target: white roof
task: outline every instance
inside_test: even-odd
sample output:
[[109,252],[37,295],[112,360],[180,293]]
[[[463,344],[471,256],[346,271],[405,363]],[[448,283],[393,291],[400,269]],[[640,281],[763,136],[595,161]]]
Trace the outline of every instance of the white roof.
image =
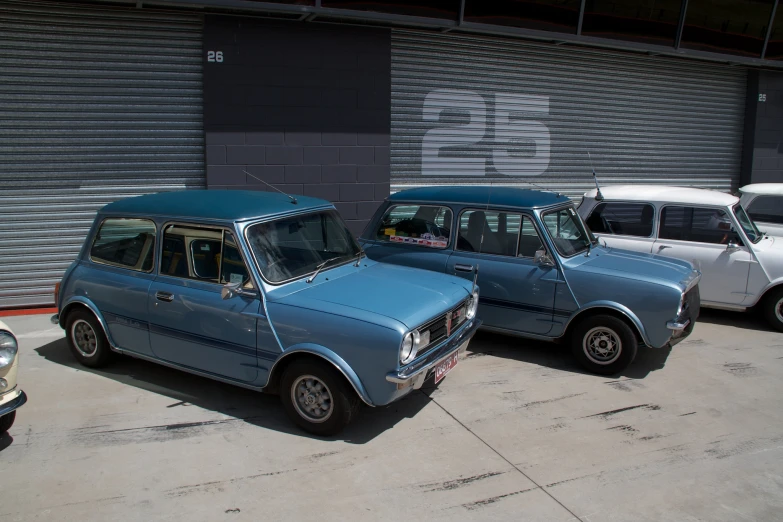
[[[740,200],[736,197],[722,192],[712,190],[684,187],[657,185],[615,185],[601,187],[602,194],[606,200],[613,200],[657,202],[688,204],[698,204],[724,206],[734,205]],[[585,194],[585,198],[595,198],[597,190],[593,189]]]
[[760,183],[756,184],[752,184],[744,186],[739,189],[742,193],[764,195],[783,195],[783,183]]

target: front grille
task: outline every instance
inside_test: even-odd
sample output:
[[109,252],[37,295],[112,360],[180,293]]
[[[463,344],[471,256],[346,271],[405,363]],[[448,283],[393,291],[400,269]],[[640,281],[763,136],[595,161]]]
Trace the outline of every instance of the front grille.
[[455,319],[455,313],[463,309],[466,311],[467,299],[447,313],[440,316],[422,325],[417,329],[421,332],[430,330],[430,343],[417,353],[417,358],[427,354],[434,348],[448,337],[447,328],[450,315],[452,318],[451,332],[453,332],[465,322],[465,315],[464,310],[460,317]]

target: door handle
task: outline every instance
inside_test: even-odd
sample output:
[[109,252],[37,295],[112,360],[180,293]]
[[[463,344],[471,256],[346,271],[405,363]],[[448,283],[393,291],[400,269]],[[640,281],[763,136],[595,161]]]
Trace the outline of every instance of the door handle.
[[174,296],[172,293],[160,291],[156,293],[156,298],[161,301],[169,302],[173,301]]
[[671,248],[673,247],[666,245],[660,245],[658,248],[659,251],[664,249]]
[[473,272],[474,268],[473,265],[457,264],[454,267],[456,271],[471,272]]

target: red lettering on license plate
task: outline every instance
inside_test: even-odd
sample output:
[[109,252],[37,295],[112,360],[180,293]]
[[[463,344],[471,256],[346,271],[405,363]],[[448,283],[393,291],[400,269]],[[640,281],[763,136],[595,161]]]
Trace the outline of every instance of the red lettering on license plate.
[[459,349],[445,360],[437,365],[435,369],[435,382],[436,384],[443,379],[448,372],[455,366],[456,366],[459,360]]

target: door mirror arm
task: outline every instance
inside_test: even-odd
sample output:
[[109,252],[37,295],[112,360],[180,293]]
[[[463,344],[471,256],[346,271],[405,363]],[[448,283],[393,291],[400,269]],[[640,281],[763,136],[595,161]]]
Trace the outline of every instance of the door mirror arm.
[[538,265],[546,267],[554,267],[555,263],[549,254],[544,250],[537,250],[534,255],[534,262]]
[[243,289],[241,283],[226,283],[221,289],[221,299],[226,300],[231,299],[237,296],[252,297],[256,297],[257,294],[254,291]]
[[740,249],[742,247],[734,240],[730,240],[728,244],[727,245],[726,250],[732,252]]

